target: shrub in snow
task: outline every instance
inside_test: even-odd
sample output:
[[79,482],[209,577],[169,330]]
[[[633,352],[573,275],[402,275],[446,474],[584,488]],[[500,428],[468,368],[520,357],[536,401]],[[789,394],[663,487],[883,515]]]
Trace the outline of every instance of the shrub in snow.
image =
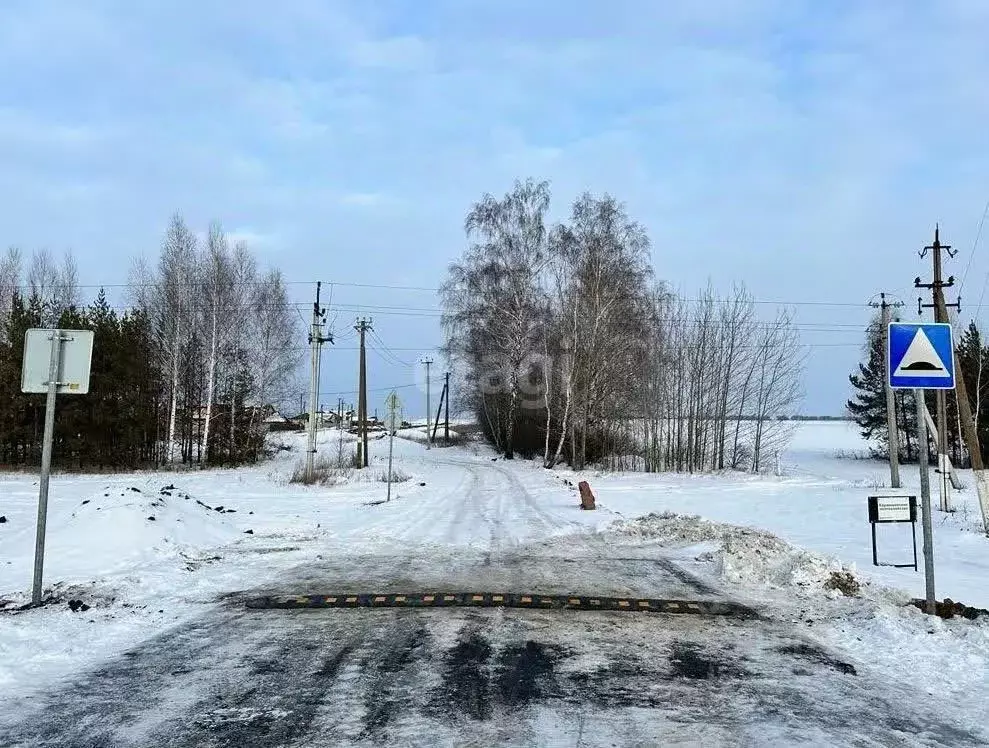
[[307,476],[304,461],[297,462],[289,482],[310,485],[314,484],[327,485],[333,485],[340,481],[350,478],[353,470],[353,461],[350,456],[332,457],[321,455],[315,459],[312,477]]
[[[391,483],[400,483],[410,481],[412,476],[398,469],[393,469],[391,472]],[[377,479],[380,482],[388,482],[389,478],[388,471],[384,471],[378,474]]]

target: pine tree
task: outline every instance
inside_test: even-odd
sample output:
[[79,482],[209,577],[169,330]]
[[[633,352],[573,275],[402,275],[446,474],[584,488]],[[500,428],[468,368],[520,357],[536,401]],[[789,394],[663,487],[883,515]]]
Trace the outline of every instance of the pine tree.
[[[989,376],[989,348],[983,345],[980,331],[973,320],[960,338],[957,347],[957,355],[967,387],[971,407],[985,459],[987,447],[986,439],[989,435]],[[949,397],[949,405],[954,407],[954,397]]]
[[[863,437],[876,445],[871,451],[876,458],[888,459],[889,448],[887,412],[885,388],[886,376],[886,359],[885,340],[880,321],[876,318],[867,329],[867,347],[868,359],[866,363],[860,363],[858,373],[850,375],[849,380],[856,391],[855,398],[846,403],[847,410],[859,426]],[[916,424],[916,407],[912,392],[908,390],[897,390],[894,395],[895,400],[899,458],[903,462],[913,462],[917,457]],[[934,408],[933,402],[928,406]]]
[[875,451],[877,456],[888,457],[888,433],[885,390],[885,361],[884,340],[880,324],[874,320],[867,329],[867,345],[868,359],[866,363],[859,363],[859,373],[850,375],[849,380],[856,391],[855,398],[848,401],[846,405],[847,409],[861,429],[863,438],[881,445],[880,449]]

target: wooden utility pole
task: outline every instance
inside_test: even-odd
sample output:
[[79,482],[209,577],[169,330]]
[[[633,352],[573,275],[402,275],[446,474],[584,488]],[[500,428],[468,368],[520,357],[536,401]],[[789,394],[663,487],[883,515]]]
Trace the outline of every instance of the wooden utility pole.
[[[989,476],[986,475],[975,421],[968,397],[966,384],[957,351],[954,351],[954,364],[956,383],[955,395],[963,432],[975,479],[985,531],[989,536]],[[943,288],[952,286],[954,279],[950,276],[947,282],[941,281],[941,249],[947,251],[952,258],[958,252],[952,252],[950,246],[940,244],[939,227],[936,225],[934,243],[925,247],[920,254],[925,257],[928,250],[932,250],[934,257],[935,279],[933,284],[922,284],[919,277],[914,281],[917,288],[931,288],[936,312],[938,320],[948,321],[948,306],[953,307],[960,311],[960,297],[955,304],[949,305],[945,302]],[[918,298],[918,311],[925,307]]]
[[[915,287],[932,289],[933,304],[924,304],[918,298],[918,314],[922,314],[923,308],[933,308],[936,323],[949,323],[942,288],[954,286],[954,279],[952,275],[944,282],[942,272],[942,250],[948,253],[949,257],[954,257],[957,252],[952,252],[950,245],[941,245],[939,238],[939,230],[936,226],[934,243],[925,247],[919,254],[924,258],[930,250],[932,254],[933,266],[933,282],[928,284],[921,283],[919,276],[915,281]],[[951,511],[950,492],[948,485],[947,455],[948,451],[948,430],[946,406],[947,399],[945,390],[937,390],[936,397],[937,444],[938,457],[937,470],[939,476],[940,510],[946,512]],[[956,381],[961,378],[955,367]],[[960,303],[951,305],[960,309]]]
[[898,429],[896,417],[894,392],[889,383],[890,371],[890,364],[888,356],[889,346],[889,326],[891,322],[891,309],[895,307],[903,307],[903,302],[888,303],[885,298],[885,293],[880,293],[881,303],[870,302],[871,307],[881,309],[881,321],[884,344],[884,351],[886,351],[886,379],[884,384],[886,400],[889,460],[892,488],[901,488],[901,482],[899,471],[898,438]]
[[369,466],[367,422],[367,392],[365,335],[367,331],[373,329],[372,320],[365,318],[359,318],[354,329],[360,334],[359,373],[359,387],[358,404],[359,463],[362,468]]
[[445,398],[444,440],[446,444],[449,444],[449,411],[450,389],[450,372],[445,372],[445,386],[444,390]]
[[[444,411],[444,407],[448,392],[448,375],[442,391],[435,418],[431,425],[427,422],[427,426],[431,431],[431,441],[435,443],[436,434],[437,433],[441,415]],[[448,444],[448,423],[447,426],[447,436],[445,440]],[[448,409],[447,411],[447,418],[448,416]]]

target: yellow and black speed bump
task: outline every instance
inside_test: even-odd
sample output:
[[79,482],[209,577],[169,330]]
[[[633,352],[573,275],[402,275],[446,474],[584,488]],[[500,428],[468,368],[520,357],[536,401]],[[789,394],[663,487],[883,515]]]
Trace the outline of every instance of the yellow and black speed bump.
[[738,603],[715,601],[699,601],[566,595],[554,595],[477,592],[430,592],[409,594],[383,593],[379,594],[349,593],[318,595],[271,596],[248,599],[246,606],[253,609],[387,608],[500,607],[526,609],[560,609],[687,614],[744,618],[755,618],[756,612]]

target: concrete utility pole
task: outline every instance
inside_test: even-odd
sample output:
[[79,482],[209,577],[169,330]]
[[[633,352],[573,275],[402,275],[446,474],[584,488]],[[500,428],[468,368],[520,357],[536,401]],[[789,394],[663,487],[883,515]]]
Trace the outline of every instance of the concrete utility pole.
[[319,388],[321,353],[322,345],[326,342],[333,343],[332,336],[328,335],[324,337],[322,327],[325,316],[325,309],[321,308],[320,303],[321,282],[317,282],[316,296],[314,304],[311,328],[309,336],[309,341],[311,348],[311,376],[308,421],[308,445],[306,457],[306,481],[311,483],[314,479],[317,425],[316,421],[319,395]]
[[[949,257],[954,257],[958,252],[952,252],[950,245],[941,245],[939,238],[939,230],[936,226],[934,243],[925,247],[919,254],[923,258],[931,250],[933,262],[933,281],[929,284],[922,283],[919,277],[915,279],[915,287],[932,289],[933,304],[924,304],[918,297],[918,315],[925,307],[934,309],[935,322],[945,323],[949,322],[943,295],[943,288],[954,286],[954,279],[951,275],[946,282],[942,278],[942,250],[948,253]],[[948,430],[946,408],[947,399],[945,390],[938,390],[936,394],[936,409],[939,482],[940,494],[940,510],[946,512],[951,511],[947,461],[948,445]],[[962,392],[958,392],[955,397],[960,406],[962,399]],[[956,381],[962,379],[957,370],[957,355],[956,358]],[[960,310],[960,298],[957,303],[950,305]]]
[[386,501],[390,501],[392,478],[393,448],[394,436],[401,423],[401,402],[396,392],[392,391],[385,402],[388,409],[387,426],[389,433],[389,445],[387,489]]
[[431,442],[430,421],[431,412],[430,393],[430,367],[433,362],[432,358],[424,358],[422,362],[426,367],[426,423],[427,449],[430,449]]
[[367,331],[373,329],[372,320],[365,318],[359,318],[354,328],[360,336],[359,385],[358,408],[359,458],[360,468],[369,467],[367,421],[368,417],[367,410],[366,350],[365,345],[365,335]]
[[337,409],[338,427],[338,450],[337,467],[343,467],[343,398],[338,397]]
[[898,429],[896,417],[894,392],[889,383],[890,365],[888,356],[889,346],[889,326],[891,322],[891,307],[903,307],[903,302],[888,303],[885,298],[885,293],[880,293],[881,303],[870,302],[870,307],[881,309],[881,321],[884,344],[884,351],[886,351],[886,375],[885,388],[888,435],[889,462],[892,488],[901,488],[901,481],[899,473],[898,444]]

